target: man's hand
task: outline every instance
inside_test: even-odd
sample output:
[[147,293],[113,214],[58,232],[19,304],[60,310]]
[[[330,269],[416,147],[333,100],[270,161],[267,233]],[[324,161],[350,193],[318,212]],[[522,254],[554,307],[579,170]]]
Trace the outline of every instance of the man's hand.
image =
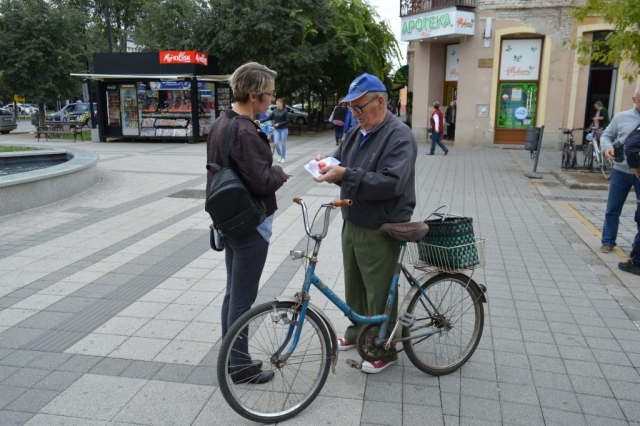
[[325,158],[327,158],[321,154],[317,154],[314,159],[316,161],[320,161]]
[[636,177],[640,179],[640,168],[635,168],[634,170]]
[[314,180],[318,182],[323,182],[334,183],[339,181],[343,178],[346,168],[338,165],[329,165],[320,170],[322,176],[316,177],[318,178],[314,177]]
[[613,147],[610,147],[606,149],[605,154],[606,158],[611,159],[609,160],[614,160],[614,151]]

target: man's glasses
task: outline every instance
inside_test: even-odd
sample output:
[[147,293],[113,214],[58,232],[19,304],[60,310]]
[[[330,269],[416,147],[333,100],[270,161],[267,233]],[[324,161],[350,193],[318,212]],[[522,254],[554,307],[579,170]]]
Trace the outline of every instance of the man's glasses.
[[264,92],[259,94],[262,95],[269,95],[270,97],[274,97],[275,99],[276,95],[276,91],[275,90],[271,92]]
[[372,99],[368,102],[365,104],[361,106],[353,106],[353,105],[349,103],[347,106],[347,107],[352,113],[356,112],[354,113],[362,114],[365,107],[377,99],[377,97],[373,99]]

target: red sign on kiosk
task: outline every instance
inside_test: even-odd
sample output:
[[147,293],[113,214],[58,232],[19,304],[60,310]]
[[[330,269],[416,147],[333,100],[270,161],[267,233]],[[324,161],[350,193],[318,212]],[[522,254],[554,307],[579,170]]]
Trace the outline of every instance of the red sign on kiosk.
[[160,51],[159,54],[161,64],[197,64],[207,66],[208,64],[208,55],[200,52],[194,51]]

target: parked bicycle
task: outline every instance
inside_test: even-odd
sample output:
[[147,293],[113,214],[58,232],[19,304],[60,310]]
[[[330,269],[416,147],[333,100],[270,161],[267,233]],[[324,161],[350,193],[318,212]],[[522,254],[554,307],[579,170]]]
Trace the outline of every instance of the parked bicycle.
[[566,140],[563,145],[562,152],[562,158],[561,169],[575,169],[577,166],[577,152],[574,141],[573,132],[577,131],[588,130],[584,128],[575,128],[571,129],[563,128],[559,128],[565,136],[566,134]]
[[[461,367],[473,354],[482,336],[484,320],[485,287],[472,280],[473,270],[484,265],[484,240],[477,239],[473,244],[449,248],[413,242],[423,239],[428,229],[424,223],[386,224],[380,229],[384,234],[396,240],[401,247],[384,314],[367,317],[356,313],[315,275],[320,246],[328,231],[331,210],[350,205],[351,200],[341,200],[321,205],[310,227],[306,204],[298,197],[293,201],[301,206],[305,231],[314,244],[311,255],[302,251],[291,251],[291,259],[302,259],[306,264],[306,273],[301,290],[292,297],[277,297],[275,301],[254,307],[235,322],[222,341],[217,366],[217,377],[222,394],[231,407],[242,416],[253,421],[272,423],[284,421],[300,413],[317,397],[324,385],[330,368],[334,373],[338,357],[337,335],[330,321],[321,309],[310,303],[310,291],[312,284],[350,319],[363,325],[355,343],[359,356],[368,361],[379,360],[400,342],[410,361],[421,371],[437,376],[451,373]],[[401,272],[410,284],[394,328],[388,334],[390,317]],[[258,364],[264,373],[248,378],[237,373]],[[324,225],[321,233],[312,233],[313,225],[324,208]],[[406,259],[425,274],[416,279],[402,262]],[[475,260],[461,260],[461,253],[469,254],[470,247]],[[361,368],[362,362],[347,360],[350,367]],[[448,215],[435,213],[444,222]],[[270,381],[260,380],[267,371]]]
[[613,167],[613,161],[607,158],[600,147],[600,137],[601,133],[597,132],[596,129],[591,129],[591,133],[587,134],[586,138],[589,143],[587,146],[585,153],[584,165],[587,170],[594,172],[599,169],[603,175],[607,180],[610,179],[611,171]]

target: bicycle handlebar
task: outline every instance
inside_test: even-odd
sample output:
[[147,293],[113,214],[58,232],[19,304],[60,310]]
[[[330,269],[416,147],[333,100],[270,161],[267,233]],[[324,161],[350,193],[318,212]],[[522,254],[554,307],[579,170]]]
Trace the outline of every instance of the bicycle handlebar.
[[305,231],[309,237],[316,237],[320,239],[324,238],[328,231],[329,222],[330,218],[329,210],[339,207],[346,207],[352,205],[352,201],[349,199],[336,200],[328,204],[324,204],[320,207],[325,207],[327,210],[325,214],[324,228],[322,234],[318,234],[314,236],[311,235],[311,230],[309,224],[308,213],[306,205],[302,199],[298,197],[293,198],[293,202],[301,206],[303,214],[303,219],[304,223]]

